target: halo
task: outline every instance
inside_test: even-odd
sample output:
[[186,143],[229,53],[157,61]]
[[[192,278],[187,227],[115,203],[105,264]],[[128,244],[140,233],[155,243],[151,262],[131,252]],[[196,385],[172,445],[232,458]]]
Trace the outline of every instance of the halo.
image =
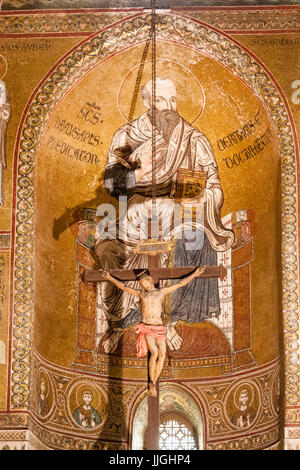
[[49,391],[50,387],[49,384],[48,377],[44,371],[40,370],[38,376],[37,386],[38,394],[40,394],[40,384],[42,379],[44,379],[46,391],[45,389],[45,397],[48,398],[50,390]]
[[252,404],[254,396],[254,391],[252,385],[248,383],[243,383],[235,390],[234,397],[234,404],[239,410],[240,405],[238,400],[238,396],[244,388],[245,389],[248,391],[249,400],[248,402],[248,406],[249,408]]
[[91,406],[92,406],[96,409],[98,409],[100,402],[101,396],[100,398],[99,392],[93,385],[85,383],[81,383],[78,388],[77,387],[75,398],[76,396],[76,401],[77,407],[80,407],[82,403],[82,395],[84,391],[89,391],[92,395],[93,398],[91,402]]
[[[204,111],[205,107],[205,95],[201,84],[193,72],[187,67],[175,61],[168,59],[157,59],[156,63],[157,76],[162,76],[171,79],[174,83],[178,91],[179,98],[178,102],[179,114],[185,115],[188,121],[193,124],[200,118]],[[141,65],[139,64],[131,69],[123,79],[120,85],[117,96],[117,105],[120,113],[124,120],[128,123],[129,112],[131,101],[135,87],[136,81],[136,76]],[[151,60],[147,60],[144,64],[142,85],[151,79]],[[136,104],[133,119],[135,119],[145,111],[140,94],[140,92]],[[181,107],[180,105],[184,100],[186,105],[182,112],[180,112]],[[186,93],[192,87],[192,92]],[[168,63],[166,67],[164,63]]]
[[4,61],[5,65],[5,71],[2,77],[0,77],[0,80],[4,80],[2,79],[6,76],[8,69],[8,63],[4,56],[1,53],[0,56]]

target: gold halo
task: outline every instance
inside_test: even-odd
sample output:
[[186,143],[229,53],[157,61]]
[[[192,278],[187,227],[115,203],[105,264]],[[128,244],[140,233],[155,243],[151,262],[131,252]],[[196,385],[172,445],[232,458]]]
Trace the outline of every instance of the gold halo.
[[235,391],[234,396],[234,406],[235,404],[236,408],[239,408],[238,396],[241,392],[242,390],[246,389],[248,392],[249,399],[248,406],[249,407],[252,405],[254,397],[254,391],[252,385],[248,383],[242,383],[244,384],[240,384]]
[[8,69],[8,65],[7,61],[3,55],[1,53],[0,56],[4,61],[5,65],[5,71],[2,77],[0,77],[0,80],[4,80],[2,79],[6,76]]
[[92,396],[91,406],[92,406],[96,409],[98,409],[100,402],[101,397],[100,396],[98,391],[93,385],[84,383],[79,385],[76,391],[76,396],[75,394],[77,407],[79,407],[82,403],[82,395],[84,391],[90,391],[90,392]]
[[45,372],[40,370],[38,376],[37,386],[38,394],[40,394],[40,384],[42,379],[44,379],[45,385],[45,397],[48,398],[50,389],[48,376],[47,375]]
[[[180,115],[184,117],[189,123],[194,124],[201,116],[205,108],[205,95],[202,87],[198,79],[189,68],[170,59],[156,59],[156,76],[168,78],[174,82],[178,93],[178,110]],[[122,81],[117,96],[117,103],[119,111],[124,120],[128,122],[130,108],[140,64],[138,64],[129,71]],[[144,64],[141,86],[151,79],[152,65],[152,60],[147,60]],[[140,90],[139,91],[133,117],[134,120],[146,111],[142,101]]]

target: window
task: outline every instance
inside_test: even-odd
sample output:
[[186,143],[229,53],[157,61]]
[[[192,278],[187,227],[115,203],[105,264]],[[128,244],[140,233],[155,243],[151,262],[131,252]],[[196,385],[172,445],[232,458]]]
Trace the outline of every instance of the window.
[[171,414],[167,414],[161,419],[161,423],[159,429],[159,450],[197,450],[197,441],[196,437],[195,432],[192,425],[183,417],[179,415],[173,413]]

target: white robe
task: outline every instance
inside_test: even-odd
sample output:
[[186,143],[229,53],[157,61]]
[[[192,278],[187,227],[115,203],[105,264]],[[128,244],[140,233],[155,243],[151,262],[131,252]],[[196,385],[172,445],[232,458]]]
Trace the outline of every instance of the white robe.
[[[156,182],[157,186],[156,215],[160,222],[160,235],[162,239],[169,240],[177,237],[182,228],[186,230],[204,230],[211,245],[217,251],[226,251],[232,244],[234,240],[233,232],[224,228],[221,222],[220,212],[223,202],[223,193],[218,174],[218,168],[211,145],[203,133],[180,118],[179,124],[175,127],[168,145],[164,144],[162,137],[157,133],[156,138]],[[118,240],[107,240],[99,239],[96,243],[95,250],[100,262],[100,267],[104,269],[123,269],[144,268],[148,266],[148,260],[146,255],[138,255],[134,252],[137,243],[147,238],[148,219],[151,218],[152,202],[151,194],[152,188],[152,168],[150,164],[148,170],[136,185],[134,195],[128,200],[128,209],[126,217],[118,227]],[[142,162],[146,152],[151,152],[152,127],[146,112],[136,120],[120,128],[113,137],[108,156],[106,168],[112,168],[117,164],[121,164],[126,172],[138,159]],[[183,225],[172,227],[171,221],[174,217],[174,211],[175,203],[173,197],[177,173],[179,168],[201,171],[205,172],[207,177],[206,186],[206,204],[197,207],[199,217],[183,221]],[[137,298],[121,291],[110,283],[100,283],[99,287],[98,308],[106,316],[109,321],[117,321],[126,317],[130,310],[139,307]],[[168,255],[164,252],[160,257],[161,266],[168,266]],[[127,147],[132,149],[125,158],[119,150]],[[139,288],[138,283],[134,282],[127,282],[131,287]]]

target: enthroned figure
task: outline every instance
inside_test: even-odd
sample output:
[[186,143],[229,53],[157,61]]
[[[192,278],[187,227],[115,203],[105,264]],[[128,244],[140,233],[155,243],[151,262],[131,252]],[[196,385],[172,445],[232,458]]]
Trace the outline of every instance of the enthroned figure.
[[163,301],[166,295],[169,294],[186,285],[200,274],[204,272],[205,267],[198,267],[192,274],[181,280],[177,284],[159,289],[155,287],[155,282],[146,268],[138,278],[142,290],[134,290],[112,276],[106,271],[103,272],[103,276],[125,292],[138,297],[142,315],[142,322],[135,326],[135,330],[138,335],[137,346],[137,357],[142,357],[146,356],[148,351],[150,352],[149,369],[150,380],[149,389],[149,395],[153,396],[157,396],[156,383],[160,375],[164,363],[166,352],[166,328],[163,324]]
[[[109,149],[104,178],[105,190],[114,198],[127,197],[127,209],[126,216],[117,221],[117,235],[108,232],[96,233],[95,252],[99,260],[99,267],[104,270],[121,269],[143,269],[148,266],[147,257],[136,253],[135,248],[143,240],[148,238],[145,228],[152,217],[152,140],[153,132],[155,137],[156,183],[156,215],[160,229],[159,238],[163,240],[176,240],[173,261],[173,266],[211,266],[217,264],[217,252],[229,250],[234,240],[234,233],[223,226],[221,220],[221,208],[223,204],[223,192],[219,178],[218,167],[212,148],[204,133],[184,120],[177,111],[177,92],[175,84],[170,79],[159,77],[156,81],[156,96],[154,102],[152,95],[151,80],[141,88],[142,99],[147,111],[136,119],[119,128],[114,135]],[[176,322],[180,320],[190,323],[197,323],[220,315],[220,307],[217,278],[197,278],[190,284],[172,296],[170,317],[171,321],[167,328],[167,340],[170,350],[176,350],[180,348],[182,341],[175,328]],[[114,352],[125,328],[140,322],[142,316],[140,306],[135,296],[108,283],[101,283],[98,289],[97,316],[107,318],[110,329],[103,345],[105,352]],[[202,215],[190,221],[189,228],[183,230],[183,237],[177,237],[169,223],[174,219],[176,201],[174,199],[178,170],[202,171],[206,176],[205,188],[200,191],[196,198],[179,202],[183,208],[188,206]],[[169,254],[161,254],[160,265],[167,268],[170,264]],[[156,128],[151,121],[153,107],[156,115]],[[135,284],[130,281],[125,284],[135,288]],[[191,241],[194,236],[195,242]]]

